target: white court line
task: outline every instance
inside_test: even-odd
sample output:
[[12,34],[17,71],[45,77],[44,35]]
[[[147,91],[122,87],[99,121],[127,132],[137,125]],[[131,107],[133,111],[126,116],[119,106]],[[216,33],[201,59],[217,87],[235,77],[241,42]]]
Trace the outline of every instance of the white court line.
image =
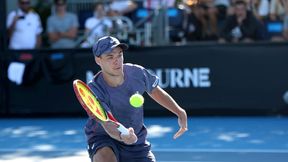
[[152,151],[161,152],[207,152],[218,153],[216,152],[223,153],[227,153],[225,152],[232,153],[265,153],[288,153],[288,148],[287,150],[279,149],[152,149]]
[[[156,159],[157,161],[158,162],[204,162],[202,161],[160,161]],[[220,162],[218,161],[205,161],[208,162]]]
[[83,149],[56,149],[46,150],[30,149],[31,148],[23,149],[25,148],[21,149],[16,149],[8,148],[10,149],[0,148],[0,153],[3,152],[13,152],[11,151],[16,152],[44,152],[42,153],[47,152],[87,152],[87,150]]
[[[152,147],[152,151],[155,152],[177,152],[177,153],[181,152],[185,153],[194,152],[207,152],[218,153],[216,152],[223,153],[288,153],[288,149],[285,150],[281,149],[153,149]],[[76,152],[87,152],[87,150],[85,149],[55,149],[43,150],[27,148],[28,149],[16,149],[8,148],[10,149],[0,148],[0,152],[10,151],[31,152],[71,152],[71,151]]]

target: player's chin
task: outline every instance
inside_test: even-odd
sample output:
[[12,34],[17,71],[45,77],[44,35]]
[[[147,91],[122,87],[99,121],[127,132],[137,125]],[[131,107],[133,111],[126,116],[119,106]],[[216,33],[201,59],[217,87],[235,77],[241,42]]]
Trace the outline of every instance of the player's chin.
[[124,74],[122,72],[118,71],[113,71],[109,74],[113,76],[122,76]]
[[114,68],[113,71],[115,74],[122,74],[123,72],[123,68]]

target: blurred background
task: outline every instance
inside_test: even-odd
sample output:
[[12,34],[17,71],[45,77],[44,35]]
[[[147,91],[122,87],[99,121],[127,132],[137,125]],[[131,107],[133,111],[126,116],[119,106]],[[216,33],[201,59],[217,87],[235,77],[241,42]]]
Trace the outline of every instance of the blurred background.
[[[91,49],[94,41],[105,35],[113,35],[130,46],[125,55],[125,61],[142,65],[160,77],[160,86],[170,93],[180,105],[186,109],[193,130],[178,145],[169,146],[159,140],[166,135],[170,136],[177,127],[172,114],[153,101],[146,94],[144,108],[151,134],[161,161],[169,161],[169,153],[174,151],[176,158],[184,157],[191,152],[195,153],[192,159],[182,159],[182,161],[210,161],[202,157],[203,152],[207,152],[214,156],[215,148],[220,148],[220,154],[216,149],[218,161],[224,161],[223,154],[229,152],[231,158],[237,153],[249,152],[252,147],[252,158],[245,161],[253,161],[265,156],[283,159],[273,159],[270,161],[287,161],[288,144],[284,141],[288,132],[287,128],[288,88],[288,53],[288,2],[284,0],[133,0],[2,0],[0,4],[0,89],[0,135],[9,141],[1,141],[0,154],[6,157],[0,160],[7,161],[14,159],[9,156],[12,150],[32,148],[43,141],[33,137],[40,135],[44,128],[50,139],[56,137],[65,140],[67,135],[73,138],[67,148],[85,149],[81,129],[87,115],[80,106],[73,92],[72,83],[75,78],[88,82],[99,69],[94,60]],[[227,144],[232,140],[250,137],[255,132],[258,139],[251,139],[249,144],[242,147],[241,142]],[[50,126],[62,122],[71,128],[64,131],[60,125],[58,130],[51,130]],[[267,136],[274,140],[266,141],[265,146],[248,145],[267,140]],[[234,156],[239,160],[227,158],[226,161],[244,161],[243,157]],[[215,131],[222,142],[229,142],[224,144],[215,142]],[[54,131],[63,133],[59,136],[48,134]],[[41,146],[37,155],[45,157]],[[17,140],[19,145],[9,146],[13,140]],[[268,125],[261,135],[261,125]],[[31,139],[35,140],[34,145],[26,145]],[[171,128],[162,121],[171,121]],[[257,153],[263,148],[259,156],[254,156],[253,151]],[[195,142],[190,148],[186,141]],[[239,143],[244,150],[237,151]],[[25,134],[33,138],[22,139]],[[54,157],[53,151],[49,153],[48,157]],[[240,130],[232,130],[236,124]],[[208,138],[201,138],[203,132]],[[28,135],[32,130],[37,134]],[[187,147],[183,152],[183,142]],[[16,157],[24,154],[11,154]],[[67,157],[73,154],[62,154]],[[156,136],[162,132],[164,136]],[[65,144],[61,150],[67,149]],[[277,141],[282,146],[276,145]]]

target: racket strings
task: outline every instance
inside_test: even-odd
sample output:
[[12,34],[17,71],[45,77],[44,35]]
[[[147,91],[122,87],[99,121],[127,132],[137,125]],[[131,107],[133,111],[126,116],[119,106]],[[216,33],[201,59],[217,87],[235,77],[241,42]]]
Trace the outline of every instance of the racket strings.
[[107,120],[107,117],[102,107],[93,94],[90,91],[92,90],[87,89],[84,85],[78,84],[78,88],[77,88],[80,93],[80,95],[82,99],[87,106],[87,107],[90,112],[91,113],[99,118],[100,120],[105,121]]

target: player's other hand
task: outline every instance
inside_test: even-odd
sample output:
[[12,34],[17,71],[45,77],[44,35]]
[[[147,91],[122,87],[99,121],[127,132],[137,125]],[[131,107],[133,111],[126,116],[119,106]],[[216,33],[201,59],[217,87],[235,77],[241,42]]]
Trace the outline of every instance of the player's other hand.
[[126,144],[130,145],[136,143],[138,139],[135,133],[134,134],[134,130],[131,126],[130,128],[128,128],[129,133],[128,135],[120,134],[122,141]]
[[188,130],[187,121],[187,115],[184,109],[183,109],[179,112],[178,117],[178,123],[180,128],[179,129],[175,134],[173,137],[175,139],[179,137],[185,132]]

